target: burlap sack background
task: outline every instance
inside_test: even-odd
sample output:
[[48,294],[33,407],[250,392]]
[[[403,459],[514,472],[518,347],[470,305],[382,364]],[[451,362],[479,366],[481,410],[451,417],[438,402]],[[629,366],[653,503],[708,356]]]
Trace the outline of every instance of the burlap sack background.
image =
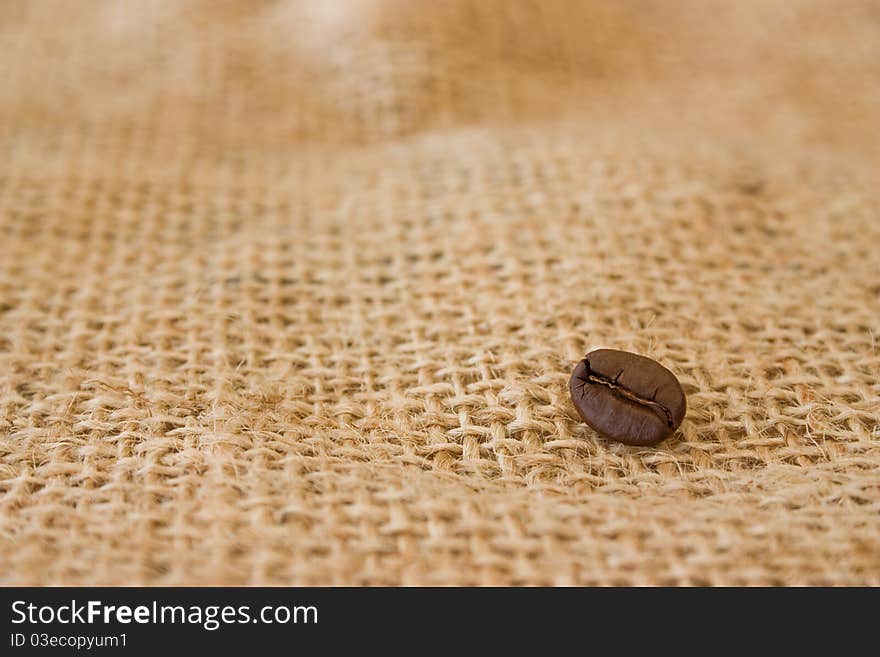
[[[15,584],[880,584],[880,257],[880,4],[873,2],[502,2],[456,3],[15,2],[0,3],[0,577]],[[574,362],[598,345],[629,349],[655,357],[677,373],[689,394],[689,414],[677,435],[654,450],[608,444],[577,420],[565,386]]]

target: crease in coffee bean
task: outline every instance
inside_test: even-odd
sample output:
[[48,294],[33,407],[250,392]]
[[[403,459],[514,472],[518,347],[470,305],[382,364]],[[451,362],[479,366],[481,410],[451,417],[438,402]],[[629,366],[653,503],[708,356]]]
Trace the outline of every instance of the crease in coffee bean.
[[[584,359],[587,371],[587,379],[578,375],[578,379],[582,382],[581,389],[581,397],[584,398],[586,383],[595,383],[604,385],[610,388],[616,393],[628,400],[644,406],[648,407],[660,416],[666,423],[671,428],[674,424],[671,412],[662,404],[653,400],[646,399],[629,390],[617,382],[623,373],[622,369],[613,380],[592,371],[588,360]],[[654,391],[655,398],[660,388]]]

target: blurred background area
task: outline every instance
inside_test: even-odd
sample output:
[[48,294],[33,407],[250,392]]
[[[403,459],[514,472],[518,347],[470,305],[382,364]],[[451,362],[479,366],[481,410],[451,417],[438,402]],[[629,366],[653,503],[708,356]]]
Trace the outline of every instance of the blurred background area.
[[0,132],[6,157],[23,158],[64,150],[67,156],[129,142],[141,166],[183,150],[215,161],[256,149],[264,153],[298,148],[353,147],[443,130],[522,125],[553,120],[599,137],[613,131],[627,132],[628,141],[707,140],[831,151],[850,159],[880,161],[880,2],[760,1],[725,2],[720,0],[580,2],[557,0],[409,2],[404,0],[264,1],[12,1],[0,3]]

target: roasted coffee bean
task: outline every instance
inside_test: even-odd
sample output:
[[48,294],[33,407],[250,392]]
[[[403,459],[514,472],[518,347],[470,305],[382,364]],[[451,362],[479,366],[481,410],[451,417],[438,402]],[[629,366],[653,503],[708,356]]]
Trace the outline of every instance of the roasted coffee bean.
[[570,390],[574,404],[580,416],[588,425],[607,438],[631,445],[642,446],[654,445],[671,435],[682,422],[686,411],[686,398],[678,380],[669,370],[650,358],[619,350],[601,349],[589,353],[575,368],[570,381]]

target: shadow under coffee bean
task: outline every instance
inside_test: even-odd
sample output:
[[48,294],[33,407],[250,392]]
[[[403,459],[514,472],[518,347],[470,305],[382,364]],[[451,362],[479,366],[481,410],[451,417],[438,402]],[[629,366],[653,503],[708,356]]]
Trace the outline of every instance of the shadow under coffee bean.
[[686,398],[679,382],[673,373],[652,359],[633,353],[609,349],[601,349],[588,353],[575,368],[569,383],[573,402],[580,416],[588,425],[607,438],[630,445],[645,446],[657,444],[672,434],[682,422],[686,411]]

